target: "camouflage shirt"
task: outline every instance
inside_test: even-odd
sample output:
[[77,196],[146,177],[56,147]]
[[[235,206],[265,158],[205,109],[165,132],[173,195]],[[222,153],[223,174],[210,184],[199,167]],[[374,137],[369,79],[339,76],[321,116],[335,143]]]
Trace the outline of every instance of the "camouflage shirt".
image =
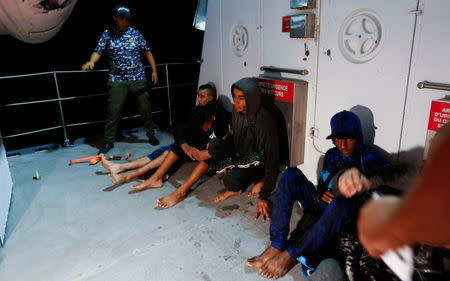
[[120,32],[114,29],[112,30],[106,30],[102,33],[97,46],[94,51],[100,54],[106,53],[109,57],[109,66],[110,70],[109,77],[109,81],[116,82],[139,80],[146,79],[144,67],[140,59],[141,51],[144,55],[147,51],[151,51],[149,45],[140,32],[130,26],[125,32]]

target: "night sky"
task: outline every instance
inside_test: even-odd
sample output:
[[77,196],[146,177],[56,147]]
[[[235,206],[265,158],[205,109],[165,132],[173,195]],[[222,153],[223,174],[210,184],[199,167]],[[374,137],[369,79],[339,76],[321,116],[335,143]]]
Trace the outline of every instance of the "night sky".
[[[80,70],[82,64],[88,60],[95,47],[102,32],[108,27],[113,25],[112,12],[115,4],[128,4],[132,15],[131,26],[139,30],[147,40],[157,64],[171,62],[191,62],[200,60],[204,33],[196,29],[192,26],[197,5],[197,0],[183,1],[164,1],[144,0],[122,1],[90,0],[78,0],[70,16],[58,34],[47,42],[39,44],[30,44],[22,42],[8,35],[0,36],[0,76],[60,70]],[[53,75],[13,80],[0,80],[0,126],[3,137],[61,125],[58,102],[12,107],[1,106],[8,104],[56,98]],[[80,73],[57,76],[62,98],[106,93],[107,73],[88,74]],[[63,105],[66,124],[104,120],[106,113],[106,96],[65,101]],[[44,145],[50,143],[64,143],[62,128],[30,135],[3,139],[7,151]],[[196,86],[171,88],[171,96],[174,118],[183,119],[195,102]],[[183,83],[196,83],[198,79],[199,65],[186,68],[170,67],[170,84]],[[162,127],[167,123],[168,115],[166,89],[155,89],[151,95],[154,108],[162,109],[164,113],[154,116],[154,122]],[[104,123],[79,127],[71,127],[68,131],[68,137],[71,142],[81,137],[96,135],[101,138],[103,134]],[[122,116],[133,116],[137,113],[134,97],[130,97]],[[134,128],[141,125],[139,118],[121,122],[121,129]],[[164,68],[159,67],[158,71],[159,81],[158,86],[164,86],[166,81]],[[104,55],[96,65],[96,69],[108,68],[108,60]]]
[[[10,36],[0,36],[1,51],[0,56],[0,75],[5,75],[46,71],[79,69],[84,62],[88,60],[96,45],[98,39],[105,28],[113,23],[112,18],[112,8],[115,3],[125,3],[130,7],[132,14],[131,25],[139,30],[148,41],[157,63],[199,60],[201,55],[203,32],[195,29],[192,25],[197,4],[197,0],[183,1],[170,1],[140,0],[128,1],[84,0],[78,0],[70,16],[63,27],[57,35],[47,42],[39,44],[30,44],[24,43]],[[102,59],[99,66],[107,66],[106,60]]]

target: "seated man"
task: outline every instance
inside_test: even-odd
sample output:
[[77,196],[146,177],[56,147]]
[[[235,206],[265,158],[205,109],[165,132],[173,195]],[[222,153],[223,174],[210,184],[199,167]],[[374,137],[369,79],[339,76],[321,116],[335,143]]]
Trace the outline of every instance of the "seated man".
[[[216,112],[217,108],[211,103],[204,106],[198,107],[192,116],[194,120],[191,125],[184,128],[184,138],[176,137],[177,142],[173,146],[161,165],[151,177],[141,184],[130,188],[137,190],[142,190],[150,188],[157,188],[162,187],[162,178],[170,168],[178,161],[199,161],[199,163],[186,181],[175,191],[163,198],[157,199],[157,205],[162,208],[170,208],[184,199],[188,191],[196,181],[208,172],[208,165],[203,161],[211,158],[207,149],[209,138],[213,133],[220,137],[220,132],[213,126],[216,119]],[[185,149],[186,146],[192,147],[192,149]],[[201,126],[197,126],[194,124],[201,124]]]
[[[130,181],[138,177],[140,178],[146,175],[146,173],[160,166],[168,154],[174,143],[164,146],[154,151],[148,155],[126,163],[114,163],[106,159],[106,157],[102,157],[102,165],[110,172],[109,176],[113,184],[122,184]],[[216,113],[216,119],[213,126],[213,129],[218,137],[223,137],[228,133],[230,120],[229,113],[224,110],[216,101],[217,94],[214,85],[211,83],[201,85],[198,90],[197,95],[198,106],[204,106],[207,104],[212,103],[217,108]],[[183,126],[176,126],[177,137],[183,138]],[[190,155],[193,148],[186,143],[183,146],[183,150]],[[134,170],[123,174],[121,173],[128,170]]]
[[[223,159],[230,155],[239,157],[236,167],[224,175],[223,180],[226,190],[215,197],[214,201],[219,202],[224,200],[231,196],[239,195],[252,183],[256,181],[255,187],[261,189],[254,192],[254,196],[259,196],[255,217],[256,219],[260,214],[263,221],[269,216],[268,198],[275,186],[280,167],[278,139],[276,126],[276,122],[272,113],[262,106],[258,83],[255,79],[249,78],[244,78],[232,85],[232,93],[234,104],[234,109],[232,113],[232,132],[233,138],[228,142],[217,139],[212,140],[209,147],[209,151],[214,160],[208,163],[213,164],[210,168],[218,171],[223,170],[223,167],[217,167],[222,165]],[[264,165],[253,166],[248,164],[253,162],[252,157],[256,154],[262,157],[257,161],[262,161]]]
[[[357,201],[353,198],[346,198],[342,196],[335,197],[330,189],[333,178],[339,171],[354,167],[365,173],[389,162],[374,150],[364,145],[360,121],[353,112],[343,111],[334,115],[331,121],[331,128],[332,134],[326,138],[331,139],[336,147],[330,149],[325,153],[323,168],[321,172],[317,189],[298,168],[289,168],[283,172],[278,188],[270,198],[273,204],[271,216],[270,235],[271,245],[261,254],[246,261],[248,266],[258,267],[260,275],[267,278],[281,278],[299,262],[302,263],[302,271],[306,278],[313,272],[320,259],[327,255],[318,255],[326,249],[325,245],[334,239],[344,221],[357,205]],[[297,229],[288,241],[289,226],[293,205],[298,199],[304,210],[304,215]]]

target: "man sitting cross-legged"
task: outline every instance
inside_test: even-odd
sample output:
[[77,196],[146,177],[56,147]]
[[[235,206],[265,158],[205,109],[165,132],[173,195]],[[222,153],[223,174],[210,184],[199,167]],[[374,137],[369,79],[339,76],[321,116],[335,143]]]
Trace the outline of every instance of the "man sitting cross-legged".
[[[193,116],[194,120],[191,125],[184,128],[184,139],[176,138],[179,140],[174,145],[161,165],[151,177],[141,184],[131,188],[137,190],[141,190],[151,188],[157,188],[162,187],[162,179],[170,167],[178,161],[199,161],[199,163],[186,181],[172,193],[164,197],[157,200],[157,205],[162,208],[170,208],[184,199],[188,191],[195,183],[199,179],[208,172],[208,165],[204,161],[212,157],[208,153],[207,147],[210,135],[214,132],[217,135],[221,135],[214,128],[214,123],[216,119],[216,107],[212,104],[207,104],[206,106],[198,107]],[[189,145],[193,149],[184,149]],[[194,124],[201,124],[201,126],[197,126]]]
[[[102,165],[110,172],[109,177],[114,184],[122,184],[130,181],[138,177],[146,179],[148,178],[147,173],[160,166],[168,154],[174,144],[172,143],[156,150],[148,155],[126,163],[115,163],[106,159],[106,157],[102,157]],[[197,92],[197,98],[198,106],[204,106],[207,104],[212,104],[216,109],[216,119],[214,122],[213,129],[217,136],[222,137],[228,133],[230,120],[229,113],[224,110],[216,101],[217,92],[214,85],[211,82],[200,86]],[[176,138],[184,139],[183,135],[184,133],[183,124],[176,124],[175,128],[176,134]],[[187,143],[182,147],[186,151],[191,151],[195,148],[189,146]],[[121,173],[129,170],[134,170],[127,173]]]
[[[223,176],[223,180],[226,190],[215,197],[214,201],[219,202],[236,195],[240,195],[250,184],[255,183],[253,190],[249,196],[258,197],[255,218],[261,217],[264,222],[269,216],[268,198],[275,187],[280,167],[278,139],[276,121],[272,112],[262,105],[258,82],[251,78],[243,78],[232,85],[232,92],[234,107],[232,114],[232,138],[228,138],[226,142],[219,139],[213,139],[210,144],[209,151],[215,161],[208,162],[213,165],[209,168],[219,172],[224,170],[228,167],[235,167]],[[222,164],[228,160],[232,161],[229,166]],[[236,157],[234,161],[230,160],[230,156]],[[256,163],[261,165],[252,165]]]
[[[339,171],[354,167],[365,173],[389,162],[371,148],[364,146],[360,120],[356,115],[347,111],[343,111],[334,115],[331,121],[331,128],[332,134],[326,138],[331,139],[336,147],[329,149],[326,153],[317,189],[298,168],[289,168],[283,172],[278,187],[271,197],[272,204],[270,230],[271,245],[261,254],[246,261],[246,265],[259,268],[259,274],[267,278],[280,278],[292,269],[300,261],[302,272],[306,277],[312,273],[320,260],[326,257],[326,252],[338,233],[343,222],[351,213],[356,211],[357,203],[355,198],[346,198],[342,196],[334,196],[330,188],[332,180]],[[304,214],[297,228],[288,241],[289,224],[293,207],[296,201],[300,202],[304,210]]]

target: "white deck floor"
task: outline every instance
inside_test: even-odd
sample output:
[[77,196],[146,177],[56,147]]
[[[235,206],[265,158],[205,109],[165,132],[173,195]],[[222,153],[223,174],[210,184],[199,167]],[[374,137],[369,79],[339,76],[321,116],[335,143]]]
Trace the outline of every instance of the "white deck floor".
[[[174,190],[173,184],[180,183],[189,173],[194,165],[186,163],[162,188],[135,193],[129,191],[133,182],[114,188],[100,163],[92,167],[85,163],[68,166],[69,160],[97,154],[98,149],[88,144],[80,143],[67,148],[30,154],[8,158],[14,184],[13,193],[5,243],[0,250],[0,281],[73,280],[201,280],[205,281],[222,280],[267,280],[258,275],[257,270],[245,266],[245,259],[263,251],[268,244],[268,224],[253,219],[256,201],[245,194],[216,204],[212,202],[214,197],[223,187],[219,176],[214,176],[191,193],[185,201],[168,210],[155,210],[156,200]],[[138,142],[117,142],[109,154],[121,155],[131,151],[133,159],[144,155],[153,149],[146,141],[143,132],[137,131]],[[297,265],[293,270],[280,280],[304,280]],[[158,131],[157,136],[163,145],[172,142],[171,136]],[[36,169],[41,176],[41,180],[33,180]]]

